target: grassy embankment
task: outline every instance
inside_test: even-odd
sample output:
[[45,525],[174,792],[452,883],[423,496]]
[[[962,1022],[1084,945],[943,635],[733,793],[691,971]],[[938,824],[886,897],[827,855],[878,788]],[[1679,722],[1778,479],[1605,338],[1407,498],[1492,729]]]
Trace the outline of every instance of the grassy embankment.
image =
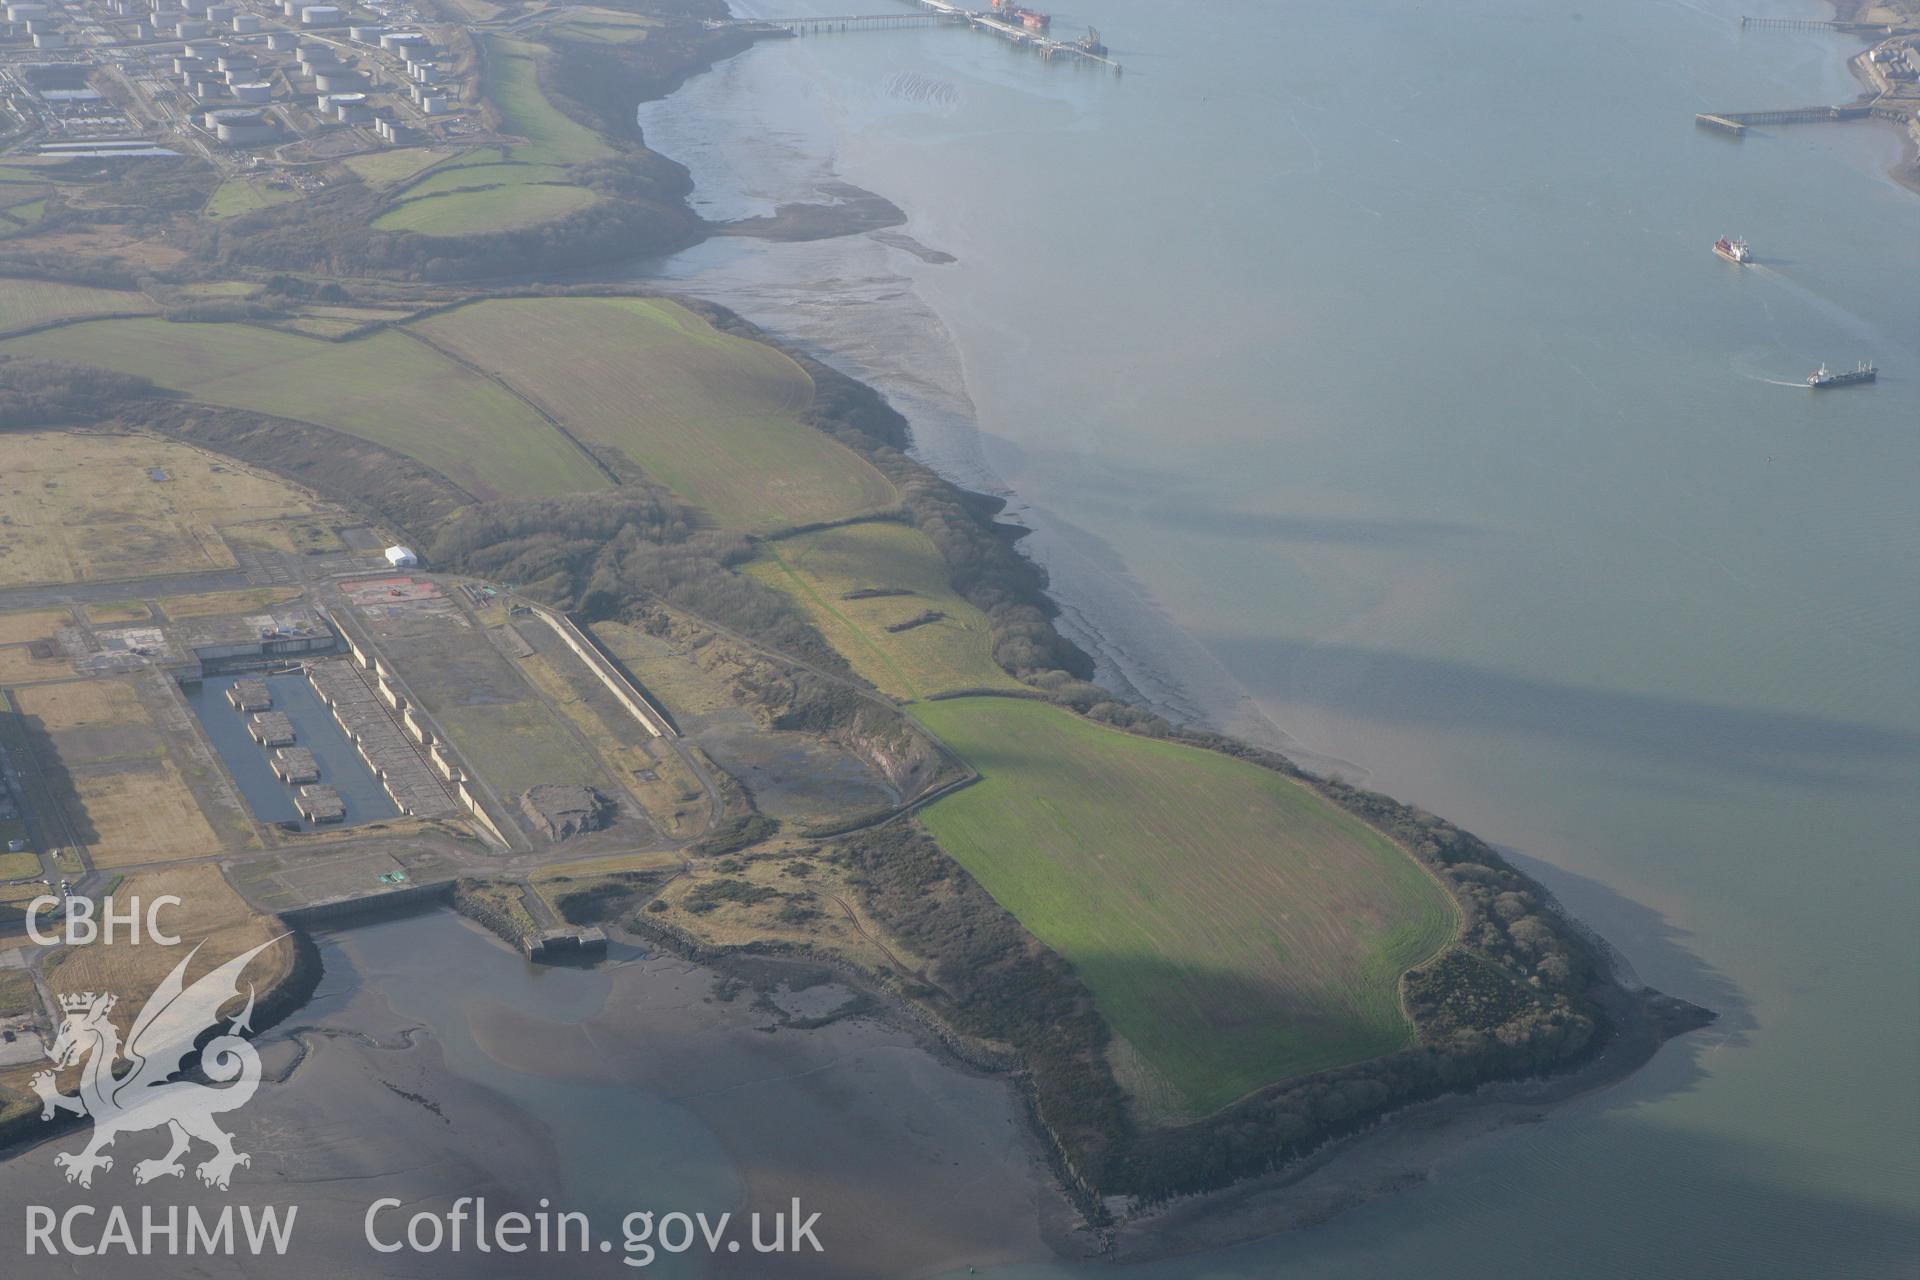
[[723,334],[670,300],[629,298],[559,298],[485,301],[429,317],[413,326],[430,340],[493,372],[566,425],[572,434],[596,448],[615,450],[726,528],[758,530],[843,518],[891,505],[897,497],[890,483],[862,458],[801,420],[813,397],[812,379],[790,358],[768,346]]
[[598,489],[608,482],[595,466],[533,411],[483,376],[398,333],[380,331],[350,342],[329,342],[242,324],[180,324],[154,318],[83,323],[0,342],[0,353],[41,356],[132,373],[205,402],[325,425],[407,454],[481,496],[539,497]]
[[597,134],[559,111],[541,92],[538,81],[539,46],[495,36],[483,37],[488,67],[487,93],[503,117],[503,131],[526,139],[521,143],[481,150],[436,169],[399,192],[397,204],[373,220],[375,229],[441,236],[471,235],[539,224],[585,208],[599,199],[590,189],[568,182],[564,167],[616,154]]
[[1397,996],[1400,975],[1447,945],[1458,917],[1450,897],[1413,859],[1383,837],[1294,780],[1225,756],[1112,731],[1046,704],[1012,699],[971,698],[923,704],[914,713],[983,774],[982,782],[930,805],[922,818],[939,843],[1034,934],[1069,961],[1094,993],[1103,1014],[1147,1070],[1116,1056],[1121,1074],[1151,1108],[1170,1114],[1205,1114],[1262,1085],[1388,1053],[1414,1041]]
[[788,594],[859,674],[890,695],[911,700],[964,688],[1023,687],[993,661],[987,617],[951,590],[945,565],[932,541],[916,529],[890,522],[872,522],[804,534],[767,544],[765,557],[747,568],[755,578]]

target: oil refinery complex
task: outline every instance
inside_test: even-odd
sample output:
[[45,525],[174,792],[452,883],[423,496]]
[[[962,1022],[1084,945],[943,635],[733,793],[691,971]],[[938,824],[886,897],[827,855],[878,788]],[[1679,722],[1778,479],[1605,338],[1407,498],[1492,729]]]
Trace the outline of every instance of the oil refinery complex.
[[217,0],[25,0],[6,5],[0,29],[0,98],[7,112],[6,151],[57,156],[200,154],[230,167],[259,165],[264,157],[297,165],[409,142],[452,141],[482,131],[472,111],[461,104],[468,54],[456,66],[421,26],[416,12],[405,4],[322,4],[299,0],[228,2]]

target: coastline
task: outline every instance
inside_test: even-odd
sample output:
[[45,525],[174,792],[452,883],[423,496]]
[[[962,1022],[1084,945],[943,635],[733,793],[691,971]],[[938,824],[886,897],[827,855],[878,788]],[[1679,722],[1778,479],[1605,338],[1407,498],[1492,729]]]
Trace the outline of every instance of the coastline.
[[[1337,1131],[1310,1153],[1288,1160],[1277,1169],[1126,1215],[1118,1228],[1103,1228],[1108,1258],[1133,1261],[1175,1256],[1313,1226],[1347,1210],[1427,1180],[1420,1168],[1480,1137],[1519,1123],[1539,1123],[1555,1107],[1619,1083],[1650,1061],[1664,1041],[1710,1023],[1715,1015],[1687,1002],[1627,987],[1610,972],[1597,980],[1595,991],[1607,1009],[1604,1031],[1588,1049],[1547,1075],[1491,1083],[1468,1092],[1447,1092],[1392,1109],[1353,1132]],[[857,213],[840,232],[830,231],[832,206],[816,221],[822,207],[782,203],[774,215],[708,224],[712,236],[749,236],[769,241],[834,238],[871,232]],[[920,425],[906,413],[908,455],[962,492],[984,498],[1001,509],[996,523],[1032,533],[1020,516],[1019,496],[1003,483],[982,494],[975,476],[954,476],[919,448]],[[1064,638],[1099,659],[1110,647],[1096,620],[1063,608],[1058,582],[1049,574],[1039,600]],[[861,373],[841,370],[839,354],[735,313],[738,330],[872,389]],[[824,193],[852,193],[898,215],[897,226],[910,218],[888,199],[834,177],[816,187]],[[1159,713],[1166,702],[1149,698],[1123,675],[1116,693]],[[687,286],[653,280],[650,286],[681,289],[695,302],[730,310],[729,304]],[[1203,727],[1229,719],[1232,710],[1195,702],[1202,712],[1191,720]],[[1611,948],[1584,926],[1569,919],[1568,925],[1611,955]],[[1112,667],[1103,659],[1095,679],[1113,688]],[[1286,1089],[1293,1081],[1255,1090],[1248,1099]],[[930,263],[917,240],[912,247],[892,245]],[[1297,746],[1274,725],[1286,752]],[[1125,574],[1125,567],[1107,550],[1114,572]],[[683,159],[667,156],[692,177],[693,171]],[[1178,621],[1163,613],[1164,621],[1178,632]]]
[[1549,1123],[1556,1110],[1616,1086],[1649,1064],[1675,1032],[1633,1000],[1612,1000],[1613,1030],[1605,1044],[1572,1069],[1545,1077],[1484,1085],[1470,1093],[1451,1094],[1398,1109],[1359,1133],[1335,1140],[1273,1173],[1178,1201],[1126,1219],[1111,1232],[1114,1261],[1147,1262],[1204,1252],[1316,1226],[1375,1201],[1421,1186],[1439,1175],[1444,1161],[1515,1126]]
[[[1920,198],[1920,110],[1903,127],[1892,121],[1887,122],[1899,131],[1901,143],[1901,158],[1887,170],[1887,177],[1896,185]],[[1859,22],[1879,4],[1879,0],[1827,0],[1835,22]],[[1867,89],[1874,88],[1862,65],[1866,54],[1864,50],[1847,58],[1847,67],[1854,79]]]

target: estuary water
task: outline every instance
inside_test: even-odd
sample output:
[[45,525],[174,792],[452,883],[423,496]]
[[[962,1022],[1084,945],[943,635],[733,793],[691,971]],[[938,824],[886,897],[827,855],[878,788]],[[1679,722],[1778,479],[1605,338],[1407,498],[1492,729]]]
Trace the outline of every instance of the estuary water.
[[[1161,2],[1074,0],[1053,9],[1056,35],[1099,25],[1125,76],[1048,64],[977,33],[939,28],[825,35],[760,45],[640,112],[650,145],[690,165],[708,217],[750,217],[843,180],[888,196],[909,215],[901,232],[952,263],[869,237],[787,245],[721,238],[640,271],[723,303],[881,387],[913,421],[920,455],[962,484],[1007,495],[1079,638],[1113,682],[1180,718],[1204,719],[1444,814],[1501,845],[1613,942],[1644,981],[1722,1012],[1627,1082],[1441,1160],[1418,1187],[1274,1240],[1140,1269],[1147,1276],[1912,1276],[1920,1266],[1920,931],[1920,684],[1913,653],[1920,608],[1920,200],[1884,177],[1900,143],[1880,124],[1776,129],[1735,141],[1695,129],[1693,113],[1844,101],[1854,96],[1844,37],[1739,29],[1740,12],[1828,17],[1799,0]],[[1884,371],[1875,387],[1811,394],[1806,372],[1871,358]],[[739,12],[844,12],[844,0],[742,0]],[[1741,270],[1708,252],[1719,234],[1749,238],[1760,264]]]

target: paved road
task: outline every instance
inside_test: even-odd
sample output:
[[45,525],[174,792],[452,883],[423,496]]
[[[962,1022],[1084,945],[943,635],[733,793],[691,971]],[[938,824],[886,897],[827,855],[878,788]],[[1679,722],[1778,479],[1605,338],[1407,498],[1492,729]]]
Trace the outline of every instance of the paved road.
[[0,611],[12,611],[75,604],[100,603],[135,598],[192,594],[245,588],[257,584],[247,570],[237,569],[152,577],[131,581],[103,581],[0,589]]

